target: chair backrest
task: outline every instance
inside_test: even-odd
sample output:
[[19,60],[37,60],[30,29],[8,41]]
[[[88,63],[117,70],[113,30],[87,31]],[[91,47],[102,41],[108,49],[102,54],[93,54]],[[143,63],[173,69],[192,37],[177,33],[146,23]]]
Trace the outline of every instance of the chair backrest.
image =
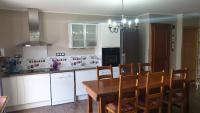
[[180,92],[178,91],[182,92],[186,90],[186,84],[187,80],[188,70],[186,67],[185,69],[173,70],[171,70],[170,81],[170,90],[173,91],[177,91]]
[[147,72],[151,72],[152,70],[152,68],[151,63],[138,63],[138,73],[141,73],[146,74]]
[[119,74],[122,75],[133,75],[134,74],[133,69],[133,64],[119,64]]
[[[113,77],[113,71],[112,66],[98,66],[96,67],[97,73],[97,78],[98,80],[107,79],[112,79]],[[105,72],[104,73],[104,71],[105,71]]]
[[137,103],[136,98],[138,93],[137,92],[138,83],[137,80],[136,76],[132,75],[126,75],[128,76],[120,75],[119,80],[119,88],[118,103],[118,113],[121,113],[122,111],[121,112],[123,104],[131,103],[131,105],[134,105],[132,107],[136,108]]
[[[148,102],[152,100],[160,99],[161,100],[163,99],[163,84],[164,80],[165,72],[154,72],[152,73],[148,72],[146,76],[147,76],[146,79],[146,86],[145,101],[145,105],[148,106]],[[161,101],[160,102],[159,104],[161,105]]]

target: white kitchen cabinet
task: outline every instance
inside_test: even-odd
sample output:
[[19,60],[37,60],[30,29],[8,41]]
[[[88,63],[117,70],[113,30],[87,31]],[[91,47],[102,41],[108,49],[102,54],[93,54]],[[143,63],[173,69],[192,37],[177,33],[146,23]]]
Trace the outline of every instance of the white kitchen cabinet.
[[8,96],[9,97],[8,101],[7,106],[14,106],[18,104],[18,94],[17,81],[17,77],[5,77],[7,78],[2,78],[2,82],[3,94],[4,96]]
[[48,73],[44,74],[41,74],[27,75],[7,77],[2,78],[2,81],[3,95],[8,96],[9,100],[8,98],[7,110],[9,111],[12,111],[26,109],[44,106],[49,105],[51,104],[50,81],[50,74]]
[[50,101],[50,75],[48,74],[36,74],[38,75],[34,75],[20,76],[23,77],[24,81],[24,102],[25,104],[38,102],[49,101]]
[[63,104],[63,103],[74,102],[74,72],[66,72],[62,73],[52,73],[51,76],[51,83],[52,99],[52,105]]
[[70,38],[69,42],[70,48],[92,48],[96,46],[96,41],[97,35],[96,24],[86,24],[76,23],[72,23],[68,25],[69,33],[69,40]]
[[76,96],[82,96],[87,94],[87,93],[84,86],[82,82],[84,81],[97,80],[96,69],[92,69],[90,70],[85,70],[75,71],[76,79]]

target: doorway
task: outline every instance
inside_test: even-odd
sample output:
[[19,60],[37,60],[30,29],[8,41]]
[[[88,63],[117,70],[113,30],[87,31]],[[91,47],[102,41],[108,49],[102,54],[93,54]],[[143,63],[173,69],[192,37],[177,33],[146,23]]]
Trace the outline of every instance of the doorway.
[[182,49],[182,68],[183,68],[187,67],[189,70],[188,75],[188,79],[191,80],[196,80],[197,68],[197,60],[198,56],[197,52],[198,44],[198,28],[196,27],[185,27],[183,28],[183,32]]
[[152,24],[151,25],[151,40],[152,44],[151,46],[152,56],[151,60],[152,66],[152,70],[153,72],[157,72],[160,71],[165,70],[165,72],[169,72],[170,52],[170,47],[171,31],[172,25],[170,24],[162,24],[154,23]]

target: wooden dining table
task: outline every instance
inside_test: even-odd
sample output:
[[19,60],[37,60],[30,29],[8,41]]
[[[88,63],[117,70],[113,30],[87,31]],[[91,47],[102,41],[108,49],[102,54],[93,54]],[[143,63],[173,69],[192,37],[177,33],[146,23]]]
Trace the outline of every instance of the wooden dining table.
[[[93,113],[93,100],[97,102],[98,102],[98,113],[105,113],[105,106],[108,101],[112,98],[118,97],[117,96],[119,88],[119,78],[115,78],[113,79],[98,80],[88,81],[84,81],[83,84],[84,85],[86,90],[88,94],[88,113]],[[143,89],[146,88],[146,76],[142,76],[140,79],[139,84],[139,88]],[[123,82],[127,84],[125,84],[127,88],[130,87],[135,87],[136,85],[136,79],[134,80],[127,80]],[[170,76],[168,75],[167,74],[164,78],[164,86],[169,86],[170,84]],[[191,81],[188,81],[187,84],[187,106],[186,110],[189,111],[189,88],[189,84],[188,83]]]

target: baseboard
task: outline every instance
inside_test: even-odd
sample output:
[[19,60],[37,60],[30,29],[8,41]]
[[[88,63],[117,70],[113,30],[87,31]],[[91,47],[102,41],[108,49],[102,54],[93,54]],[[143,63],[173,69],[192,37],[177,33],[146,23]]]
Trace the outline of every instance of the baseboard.
[[48,106],[51,105],[51,101],[46,101],[42,102],[28,104],[20,105],[8,107],[6,107],[6,112],[16,111],[28,109],[40,107],[44,106]]
[[74,102],[74,99],[68,99],[70,100],[57,101],[53,101],[52,104],[53,105],[65,104],[66,103]]
[[87,93],[86,95],[82,95],[76,96],[76,100],[84,100],[88,99]]

